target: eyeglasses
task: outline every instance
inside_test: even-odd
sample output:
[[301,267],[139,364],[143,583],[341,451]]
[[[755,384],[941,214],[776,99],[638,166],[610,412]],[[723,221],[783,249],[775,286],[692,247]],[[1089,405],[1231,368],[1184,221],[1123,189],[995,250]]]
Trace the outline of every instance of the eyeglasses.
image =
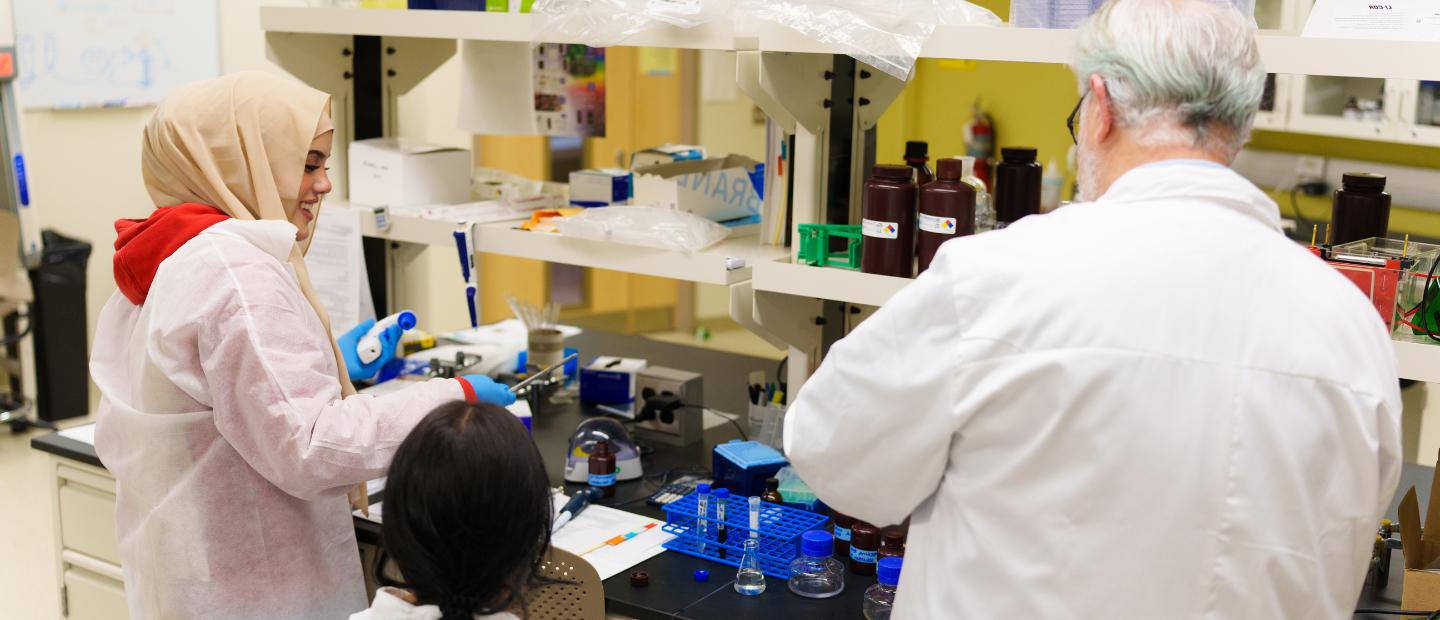
[[1076,134],[1076,129],[1078,117],[1084,100],[1089,93],[1088,89],[1079,99],[1071,112],[1067,118],[1066,125],[1073,142],[1078,145],[1078,140]]

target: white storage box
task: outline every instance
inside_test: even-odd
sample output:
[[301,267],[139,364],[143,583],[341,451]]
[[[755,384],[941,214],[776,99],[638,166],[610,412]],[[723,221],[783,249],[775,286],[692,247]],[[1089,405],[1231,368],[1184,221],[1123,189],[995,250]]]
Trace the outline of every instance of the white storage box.
[[394,138],[377,138],[352,142],[349,148],[349,199],[352,204],[375,207],[418,206],[470,202],[471,151]]

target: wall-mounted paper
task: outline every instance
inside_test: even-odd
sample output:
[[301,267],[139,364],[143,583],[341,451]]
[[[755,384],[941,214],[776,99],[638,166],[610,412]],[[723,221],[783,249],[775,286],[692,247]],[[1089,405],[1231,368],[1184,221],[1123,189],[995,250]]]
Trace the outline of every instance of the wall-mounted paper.
[[1388,0],[1384,2],[1361,0],[1318,0],[1311,11],[1303,33],[1304,37],[1391,40],[1440,41],[1440,5],[1433,1],[1407,0]]
[[305,257],[313,288],[330,317],[333,330],[338,336],[363,320],[376,318],[362,247],[360,218],[362,214],[361,210],[339,205],[326,205],[322,209],[314,231],[314,236]]
[[475,134],[506,135],[604,136],[605,124],[605,50],[578,45],[544,44],[537,46],[522,42],[465,41],[462,50],[462,74],[458,128]]

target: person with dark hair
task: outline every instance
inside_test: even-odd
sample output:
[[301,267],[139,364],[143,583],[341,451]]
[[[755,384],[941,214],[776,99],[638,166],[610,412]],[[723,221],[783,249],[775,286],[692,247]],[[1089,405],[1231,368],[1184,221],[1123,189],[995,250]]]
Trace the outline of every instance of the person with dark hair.
[[439,406],[424,418],[398,448],[388,474],[384,497],[382,530],[385,547],[403,575],[402,581],[378,590],[370,609],[351,616],[351,620],[472,620],[514,620],[526,590],[536,584],[538,568],[549,545],[553,508],[548,479],[539,451],[519,420],[506,410],[493,404],[456,401]]

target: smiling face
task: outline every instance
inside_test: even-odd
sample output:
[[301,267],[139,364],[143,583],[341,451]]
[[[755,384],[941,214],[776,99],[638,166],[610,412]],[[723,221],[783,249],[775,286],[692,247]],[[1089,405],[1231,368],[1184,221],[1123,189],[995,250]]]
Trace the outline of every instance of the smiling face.
[[299,229],[296,236],[296,242],[304,241],[311,234],[323,196],[331,191],[333,187],[328,177],[326,165],[332,149],[334,132],[329,130],[314,139],[310,145],[306,160],[299,190],[297,203],[292,210],[288,209],[288,220]]

